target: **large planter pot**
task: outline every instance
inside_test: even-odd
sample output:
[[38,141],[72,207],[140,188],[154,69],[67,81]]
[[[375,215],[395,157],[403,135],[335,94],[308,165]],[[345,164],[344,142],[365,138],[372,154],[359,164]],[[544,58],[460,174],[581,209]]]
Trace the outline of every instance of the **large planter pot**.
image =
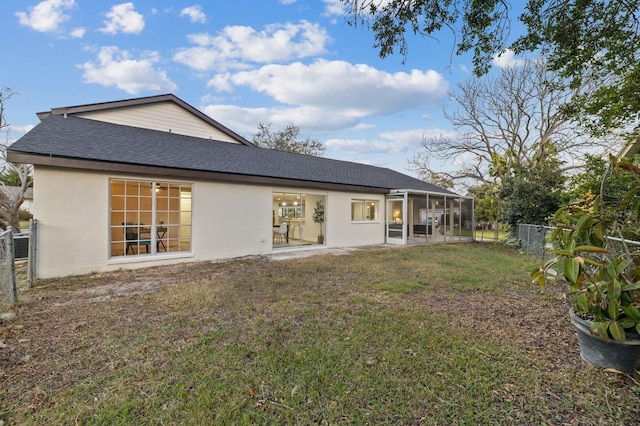
[[617,342],[612,339],[606,341],[595,335],[592,335],[590,331],[590,322],[579,317],[571,309],[569,312],[572,324],[576,327],[580,348],[580,355],[582,359],[589,363],[599,367],[613,369],[621,371],[633,376],[637,374],[636,370],[640,368],[640,336],[634,333],[628,333],[625,342]]

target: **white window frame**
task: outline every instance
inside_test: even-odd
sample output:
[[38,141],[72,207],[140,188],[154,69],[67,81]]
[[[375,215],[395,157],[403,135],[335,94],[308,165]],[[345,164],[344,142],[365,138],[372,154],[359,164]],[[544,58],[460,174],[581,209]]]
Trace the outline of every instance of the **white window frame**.
[[[109,243],[111,259],[121,259],[139,257],[154,257],[158,255],[171,255],[192,253],[193,238],[192,227],[192,219],[193,183],[162,180],[151,180],[113,177],[109,179]],[[126,193],[114,194],[112,190],[114,182],[119,182],[126,186],[132,183],[138,186],[140,192],[129,197]],[[139,235],[136,240],[131,240],[126,237],[126,230],[137,227],[146,229],[147,234],[143,236]],[[132,218],[146,216],[146,224],[140,223],[131,224]],[[169,207],[171,199],[176,200],[180,204],[177,209]],[[170,194],[169,187],[180,191],[178,198]],[[137,208],[129,208],[127,200],[136,201],[137,198]],[[122,197],[122,208],[113,205],[116,199]],[[141,199],[149,200],[143,209]],[[148,189],[148,194],[142,194],[143,187]],[[173,220],[169,219],[178,214],[178,219]]]
[[[351,216],[351,223],[365,223],[380,222],[380,201],[372,199],[352,199],[350,212]],[[360,204],[362,209],[361,214],[362,219],[354,219],[354,204]],[[367,218],[367,210],[369,205],[375,204],[375,217],[371,218]]]

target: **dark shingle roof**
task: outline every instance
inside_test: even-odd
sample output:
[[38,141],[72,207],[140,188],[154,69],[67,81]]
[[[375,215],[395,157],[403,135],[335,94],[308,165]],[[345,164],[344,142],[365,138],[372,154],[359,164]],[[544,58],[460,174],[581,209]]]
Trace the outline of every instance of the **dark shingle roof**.
[[406,189],[447,194],[454,193],[386,168],[279,151],[186,136],[159,131],[120,125],[63,115],[50,115],[8,149],[9,157],[12,152],[31,155],[143,166],[152,166],[186,170],[305,181],[344,185],[361,186],[382,189]]

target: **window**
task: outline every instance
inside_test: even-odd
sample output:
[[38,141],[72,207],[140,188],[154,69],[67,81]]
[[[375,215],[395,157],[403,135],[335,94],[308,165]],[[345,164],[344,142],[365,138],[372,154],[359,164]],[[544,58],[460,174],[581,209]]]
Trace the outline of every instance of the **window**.
[[379,202],[375,200],[352,200],[351,205],[351,221],[378,221],[378,210]]
[[192,186],[188,184],[152,181],[121,180],[111,179],[110,184],[110,244],[112,257],[125,256],[150,255],[173,252],[189,252],[191,248],[191,204]]

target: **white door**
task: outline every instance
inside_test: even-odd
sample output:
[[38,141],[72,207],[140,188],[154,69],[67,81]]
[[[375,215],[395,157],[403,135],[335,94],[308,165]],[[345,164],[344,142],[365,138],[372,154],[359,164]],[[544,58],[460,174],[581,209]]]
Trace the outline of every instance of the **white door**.
[[406,195],[395,195],[387,197],[387,218],[386,222],[387,234],[387,243],[405,245],[407,242],[407,199]]

